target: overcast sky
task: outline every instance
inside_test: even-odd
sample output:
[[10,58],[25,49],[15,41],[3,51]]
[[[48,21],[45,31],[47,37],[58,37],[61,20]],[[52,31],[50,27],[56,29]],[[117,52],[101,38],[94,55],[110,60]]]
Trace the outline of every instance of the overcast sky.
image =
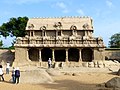
[[[16,17],[22,16],[20,17],[26,16],[30,18],[35,17],[45,17],[70,16],[89,16],[93,18],[94,30],[94,36],[96,37],[100,36],[103,37],[104,42],[106,46],[108,46],[109,38],[114,34],[120,32],[120,9],[120,0],[0,0],[0,25],[5,22],[8,22],[11,17]],[[4,46],[10,46],[11,44],[11,38],[9,37],[5,40],[4,38]]]

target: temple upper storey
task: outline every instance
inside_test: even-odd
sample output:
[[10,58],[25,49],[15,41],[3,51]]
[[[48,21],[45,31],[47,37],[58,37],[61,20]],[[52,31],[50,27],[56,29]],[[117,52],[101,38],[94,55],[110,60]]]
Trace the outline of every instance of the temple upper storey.
[[58,30],[56,29],[61,30],[93,30],[93,28],[92,19],[89,17],[81,17],[77,16],[79,17],[59,17],[49,18],[51,17],[47,18],[30,18],[28,21],[27,25],[26,30]]
[[26,29],[27,35],[24,37],[18,37],[16,40],[15,46],[30,47],[63,47],[63,46],[66,47],[104,47],[103,39],[100,37],[94,37],[93,34],[93,26],[92,19],[89,17],[55,17],[57,18],[53,17],[55,18],[30,18],[27,23]]

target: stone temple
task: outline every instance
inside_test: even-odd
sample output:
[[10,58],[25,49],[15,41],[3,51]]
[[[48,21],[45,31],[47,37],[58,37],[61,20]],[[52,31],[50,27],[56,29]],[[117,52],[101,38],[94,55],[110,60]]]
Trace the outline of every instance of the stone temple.
[[14,46],[15,46],[15,61],[19,63],[35,63],[42,66],[46,67],[47,65],[48,58],[51,58],[52,60],[53,65],[57,65],[57,67],[60,67],[61,65],[70,66],[70,65],[77,66],[82,65],[82,63],[89,62],[97,61],[101,61],[105,60],[105,46],[101,37],[94,37],[93,34],[94,30],[93,25],[93,20],[89,17],[81,17],[77,16],[79,17],[58,17],[38,18],[30,18],[27,23],[26,29],[27,35],[24,37],[18,37]]

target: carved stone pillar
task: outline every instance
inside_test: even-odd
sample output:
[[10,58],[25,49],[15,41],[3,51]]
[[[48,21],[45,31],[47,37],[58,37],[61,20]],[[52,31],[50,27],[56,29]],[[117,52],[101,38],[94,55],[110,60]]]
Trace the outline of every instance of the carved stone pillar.
[[41,53],[41,49],[39,49],[39,62],[42,62]]
[[54,63],[55,62],[55,58],[54,49],[52,49],[52,62]]
[[81,49],[79,49],[79,62],[83,61],[82,60],[81,53]]
[[63,36],[63,31],[61,29],[61,36]]
[[75,35],[74,30],[72,30],[72,35]]
[[41,53],[41,49],[39,49],[39,60],[40,66],[42,66],[42,62]]
[[46,36],[46,30],[44,30],[44,36]]
[[42,36],[46,36],[46,30],[42,30]]
[[35,31],[33,31],[33,38],[35,35]]
[[70,62],[68,60],[68,49],[66,49],[66,62]]
[[30,61],[31,61],[29,58],[29,49],[27,49],[27,60]]
[[85,36],[87,36],[87,31],[85,31]]

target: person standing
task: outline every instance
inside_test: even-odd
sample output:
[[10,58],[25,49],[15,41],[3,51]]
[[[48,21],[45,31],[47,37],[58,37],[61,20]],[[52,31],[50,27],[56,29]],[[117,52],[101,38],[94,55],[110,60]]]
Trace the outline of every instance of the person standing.
[[4,80],[3,73],[4,75],[2,65],[0,65],[0,82],[2,77],[3,82]]
[[6,74],[9,74],[10,63],[8,62],[7,61],[6,68]]
[[51,68],[51,58],[49,58],[48,61],[48,68]]
[[15,83],[15,68],[13,66],[12,75],[12,82]]
[[20,73],[19,67],[17,67],[15,71],[15,83],[18,84],[19,83]]

